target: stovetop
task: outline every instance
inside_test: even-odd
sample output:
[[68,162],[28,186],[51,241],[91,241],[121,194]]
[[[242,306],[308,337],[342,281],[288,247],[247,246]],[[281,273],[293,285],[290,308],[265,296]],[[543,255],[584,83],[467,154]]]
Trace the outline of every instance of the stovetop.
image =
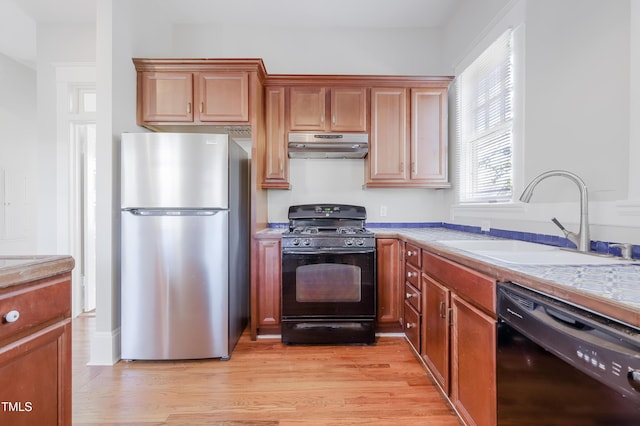
[[283,248],[316,248],[320,249],[333,248],[363,248],[375,247],[374,233],[365,228],[366,211],[364,207],[336,204],[320,204],[318,205],[308,205],[290,206],[289,211],[289,230],[283,234]]

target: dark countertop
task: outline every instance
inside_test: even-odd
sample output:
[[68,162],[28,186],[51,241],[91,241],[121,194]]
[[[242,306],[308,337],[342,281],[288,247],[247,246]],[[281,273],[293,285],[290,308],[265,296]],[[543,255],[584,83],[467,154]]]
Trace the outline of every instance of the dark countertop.
[[35,255],[33,256],[0,256],[0,289],[9,287],[71,271],[75,265],[74,260],[71,256],[53,255]]
[[545,293],[592,311],[621,321],[640,328],[640,260],[622,265],[522,265],[502,262],[445,245],[447,240],[480,239],[497,239],[489,236],[450,230],[443,228],[372,228],[378,238],[398,238],[423,247],[433,253],[480,272],[499,281],[511,281]]

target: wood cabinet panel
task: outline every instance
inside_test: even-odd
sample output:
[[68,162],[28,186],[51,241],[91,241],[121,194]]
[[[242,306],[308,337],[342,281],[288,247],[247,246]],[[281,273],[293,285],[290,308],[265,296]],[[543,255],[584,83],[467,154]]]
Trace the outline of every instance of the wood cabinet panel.
[[477,272],[438,256],[423,250],[422,255],[422,260],[423,270],[431,276],[444,283],[453,291],[473,302],[487,311],[495,314],[496,308],[496,285],[495,281]]
[[421,291],[417,289],[407,282],[405,282],[404,292],[405,302],[409,302],[410,305],[420,314],[422,310],[421,295]]
[[407,90],[403,88],[371,88],[371,119],[370,150],[366,161],[367,169],[366,184],[373,187],[378,182],[386,183],[396,181],[404,181],[408,179],[407,168],[409,156],[407,145]]
[[281,324],[281,243],[280,238],[276,239],[262,239],[254,241],[256,246],[254,259],[257,263],[256,289],[257,311],[256,325],[258,333],[267,333],[278,332]]
[[416,88],[411,90],[411,180],[435,184],[448,184],[448,126],[447,97],[448,90],[444,88]]
[[248,84],[249,78],[247,72],[206,72],[196,73],[197,78],[198,108],[198,120],[204,122],[248,122],[249,118],[248,91]]
[[194,118],[193,109],[193,73],[189,72],[143,72],[138,74],[138,122],[192,122]]
[[403,286],[402,273],[402,258],[401,242],[396,239],[388,239],[383,238],[376,239],[377,273],[377,329],[387,331],[400,331],[401,327],[401,319],[403,315],[403,303],[402,290]]
[[325,88],[321,87],[293,87],[289,89],[289,130],[294,131],[324,131],[325,127]]
[[330,131],[337,132],[367,132],[367,88],[358,87],[356,88],[331,88],[330,93],[331,103],[330,101],[331,116]]
[[407,300],[404,304],[404,320],[403,325],[405,334],[407,338],[415,350],[419,353],[421,334],[421,328],[420,313],[415,310],[413,306]]
[[446,394],[450,392],[449,368],[450,364],[450,292],[448,288],[427,276],[423,273],[422,277],[423,285],[423,297],[424,301],[422,330],[423,336],[422,356],[434,377]]
[[287,139],[285,127],[285,87],[268,87],[265,91],[266,113],[266,145],[264,159],[264,174],[262,184],[262,188],[289,188],[289,162],[287,156]]
[[453,323],[451,345],[452,362],[451,389],[451,400],[466,424],[489,425],[496,425],[496,321],[463,299],[453,293],[452,298],[452,307]]

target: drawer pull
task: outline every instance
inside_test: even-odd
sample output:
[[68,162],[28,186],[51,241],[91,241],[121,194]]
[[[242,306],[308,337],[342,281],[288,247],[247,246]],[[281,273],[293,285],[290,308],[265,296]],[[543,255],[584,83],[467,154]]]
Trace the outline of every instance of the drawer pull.
[[416,327],[417,326],[413,323],[406,323],[406,328],[408,329]]
[[19,311],[15,310],[12,310],[5,314],[3,318],[4,318],[5,322],[10,323],[12,323],[18,320],[20,315]]
[[407,272],[407,278],[416,277],[417,277],[418,274],[415,272],[409,272],[411,271]]

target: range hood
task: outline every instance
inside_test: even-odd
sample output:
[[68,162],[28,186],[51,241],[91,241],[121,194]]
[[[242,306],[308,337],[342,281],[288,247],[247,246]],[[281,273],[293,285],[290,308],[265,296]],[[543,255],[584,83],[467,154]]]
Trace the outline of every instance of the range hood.
[[288,133],[288,158],[364,158],[368,152],[368,134],[364,133]]

